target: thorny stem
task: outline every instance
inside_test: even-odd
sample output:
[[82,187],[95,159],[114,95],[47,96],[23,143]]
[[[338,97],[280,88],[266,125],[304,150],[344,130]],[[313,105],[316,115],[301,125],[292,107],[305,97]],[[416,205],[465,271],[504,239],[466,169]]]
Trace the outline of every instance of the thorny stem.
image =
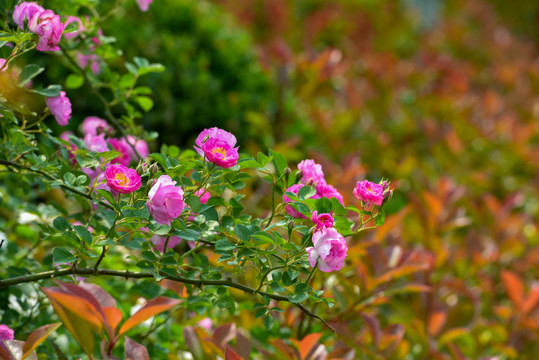
[[[30,275],[27,275],[0,280],[0,289],[23,283],[31,282],[74,274],[78,275],[111,276],[121,277],[126,279],[131,278],[135,279],[146,278],[153,278],[154,274],[147,272],[135,272],[107,269],[98,269],[96,274],[94,268],[68,268],[70,269],[52,270]],[[291,302],[287,296],[269,293],[255,289],[228,279],[226,280],[203,280],[188,278],[176,275],[176,276],[162,272],[158,272],[161,276],[167,279],[187,284],[191,284],[197,286],[211,285],[218,286],[225,286],[241,290],[254,295],[257,294],[279,301]],[[299,303],[292,304],[308,315],[319,320],[330,329],[336,331],[333,327],[323,319],[308,309],[303,305]]]

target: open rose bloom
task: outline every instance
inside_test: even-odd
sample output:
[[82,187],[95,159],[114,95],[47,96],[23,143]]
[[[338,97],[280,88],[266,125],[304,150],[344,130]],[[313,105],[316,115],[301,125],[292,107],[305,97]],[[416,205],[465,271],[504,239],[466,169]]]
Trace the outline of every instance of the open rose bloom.
[[195,142],[196,143],[195,150],[208,161],[214,163],[214,164],[224,168],[229,168],[237,164],[239,158],[238,147],[234,147],[237,141],[234,135],[224,130],[214,127],[215,128],[206,129],[200,133]]
[[124,194],[133,192],[139,189],[141,185],[141,177],[137,174],[136,170],[128,168],[121,164],[113,164],[108,166],[105,172],[106,180],[111,189],[119,193],[123,193]]
[[384,190],[383,186],[379,184],[373,183],[367,180],[357,182],[355,190],[354,188],[353,192],[354,196],[359,200],[360,200],[367,206],[373,203],[378,206],[382,205],[384,198]]
[[64,28],[59,15],[56,15],[52,10],[46,10],[38,14],[35,14],[30,21],[28,26],[31,31],[39,36],[37,47],[38,51],[56,51],[60,50],[58,45],[60,42]]
[[317,263],[320,270],[324,272],[328,272],[340,270],[343,266],[348,250],[346,242],[343,236],[339,234],[335,228],[324,228],[314,233],[312,240],[314,246],[306,248],[309,261],[312,267],[315,267]]
[[13,14],[13,20],[19,27],[22,31],[24,28],[24,22],[26,19],[29,23],[34,16],[34,15],[39,14],[44,11],[44,8],[40,6],[34,2],[24,2],[15,6]]
[[161,175],[154,185],[153,185],[148,194],[148,199],[147,206],[150,213],[158,224],[164,224],[168,225],[181,214],[185,206],[185,202],[183,200],[183,188],[176,186],[176,181],[174,181],[167,175]]

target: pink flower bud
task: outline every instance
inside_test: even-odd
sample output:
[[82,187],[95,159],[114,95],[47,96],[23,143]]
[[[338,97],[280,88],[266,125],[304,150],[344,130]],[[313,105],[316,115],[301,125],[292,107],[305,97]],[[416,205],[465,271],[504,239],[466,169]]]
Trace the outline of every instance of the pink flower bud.
[[146,12],[149,8],[150,4],[154,1],[152,0],[136,0],[139,7],[141,11]]
[[46,103],[56,120],[59,125],[63,126],[67,125],[71,116],[71,105],[70,100],[66,97],[66,93],[64,91],[60,91],[60,96],[54,97],[49,97],[46,99]]
[[106,180],[111,189],[119,193],[124,193],[124,194],[133,192],[139,189],[141,185],[141,177],[137,174],[136,170],[128,168],[121,164],[112,164],[107,167],[105,174]]
[[328,272],[340,270],[343,266],[348,250],[346,242],[343,236],[339,234],[335,228],[324,228],[314,233],[312,241],[314,246],[306,248],[309,261],[312,267],[316,266],[317,262],[320,270],[324,272]]

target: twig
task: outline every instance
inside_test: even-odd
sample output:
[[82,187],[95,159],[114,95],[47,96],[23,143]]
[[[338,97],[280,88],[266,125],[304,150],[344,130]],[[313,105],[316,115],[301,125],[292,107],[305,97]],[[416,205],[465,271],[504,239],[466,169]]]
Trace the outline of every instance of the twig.
[[[218,286],[225,286],[235,288],[251,294],[258,294],[279,301],[291,302],[287,296],[279,295],[257,290],[248,286],[229,280],[212,280],[208,279],[202,280],[170,275],[164,272],[158,274],[167,279],[187,284],[191,284],[197,286],[211,285]],[[31,282],[74,274],[81,275],[95,275],[95,268],[78,268],[74,269],[70,268],[68,269],[54,270],[28,275],[0,280],[0,289],[6,287],[23,283]],[[153,278],[155,274],[147,272],[135,272],[107,269],[97,269],[97,275],[139,279],[140,278]],[[323,319],[309,310],[303,305],[299,303],[291,303],[306,314],[319,320],[330,329],[334,331],[336,330]]]

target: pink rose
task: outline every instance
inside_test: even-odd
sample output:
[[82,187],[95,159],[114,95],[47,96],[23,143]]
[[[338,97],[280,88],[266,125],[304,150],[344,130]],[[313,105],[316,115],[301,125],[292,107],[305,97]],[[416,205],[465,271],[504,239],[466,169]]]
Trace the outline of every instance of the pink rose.
[[204,153],[202,149],[203,144],[209,139],[214,138],[222,140],[226,142],[231,148],[235,146],[237,141],[234,135],[224,130],[214,127],[212,128],[203,130],[199,135],[195,141],[196,144],[195,149],[199,154],[200,156],[204,157]]
[[347,252],[347,245],[343,236],[339,234],[335,228],[324,228],[314,233],[312,239],[314,247],[310,247],[306,248],[309,261],[312,267],[315,267],[317,262],[320,270],[324,272],[329,272],[339,270],[343,267]]
[[77,30],[72,32],[68,32],[64,34],[64,38],[70,39],[74,38],[83,32],[84,28],[83,24],[80,18],[73,16],[68,16],[68,17],[64,25],[64,28],[67,28],[68,25],[72,23],[76,23],[77,25]]
[[119,193],[123,193],[124,194],[133,192],[137,190],[141,187],[141,177],[137,174],[136,170],[128,168],[121,164],[112,164],[107,167],[105,171],[105,175],[107,183],[111,189]]
[[60,16],[55,14],[52,10],[46,10],[38,14],[34,14],[29,23],[29,27],[30,31],[38,35],[39,39],[37,45],[37,49],[40,51],[57,51],[60,49],[58,45],[61,39],[62,33],[64,29],[64,25],[61,23]]
[[373,183],[367,180],[357,181],[356,187],[353,191],[354,196],[359,200],[361,200],[367,207],[372,203],[378,206],[382,205],[384,198],[384,189],[382,185]]
[[343,197],[336,188],[335,189],[332,185],[326,184],[322,184],[324,185],[317,185],[316,188],[316,195],[320,198],[325,197],[329,199],[330,198],[337,198],[337,199],[344,207],[344,202]]
[[237,164],[239,157],[237,149],[230,146],[229,143],[223,140],[215,138],[211,138],[202,143],[202,150],[207,161],[214,163],[214,164],[223,168],[229,168]]
[[140,9],[140,10],[144,12],[148,10],[150,5],[153,1],[154,0],[136,0],[138,5]]
[[113,129],[105,120],[94,116],[90,117],[86,117],[83,121],[81,128],[82,132],[86,135],[89,134],[94,135],[98,135],[102,133],[107,133]]
[[149,149],[147,143],[143,140],[138,139],[131,135],[127,135],[127,137],[125,138],[120,139],[127,144],[128,144],[129,153],[132,159],[136,159],[138,158],[132,147],[134,147],[138,153],[143,159],[149,156]]
[[322,169],[321,165],[314,162],[315,160],[307,159],[302,161],[298,164],[298,168],[302,173],[301,182],[305,184],[312,185],[325,185],[326,183]]
[[119,163],[125,166],[128,166],[131,161],[130,151],[130,147],[125,141],[121,141],[124,139],[109,138],[111,139],[108,139],[108,143],[112,146],[114,150],[119,152],[121,154],[111,161],[114,163]]
[[[296,218],[300,218],[307,219],[307,217],[296,210],[291,206],[287,205],[285,209],[289,215]],[[306,185],[303,184],[294,184],[287,189],[286,192],[290,192],[295,194],[297,195],[300,189]],[[283,195],[283,201],[287,203],[292,202],[292,201],[287,195]],[[316,194],[310,199],[315,199],[319,198]]]
[[104,133],[97,135],[93,135],[89,133],[84,137],[84,142],[88,150],[96,152],[102,152],[109,151],[107,144],[107,142],[105,139],[105,135]]
[[314,211],[312,215],[312,220],[314,223],[317,229],[328,228],[332,228],[334,225],[334,220],[331,214],[329,213],[324,213],[318,214],[318,212]]
[[19,5],[16,5],[13,14],[13,20],[19,27],[22,31],[24,28],[24,20],[28,20],[29,23],[35,14],[38,14],[44,11],[44,8],[40,6],[34,2],[24,2]]
[[149,199],[147,203],[147,206],[151,215],[157,223],[170,225],[171,222],[180,215],[185,206],[185,202],[183,200],[183,195],[184,193],[181,187],[175,186],[177,181],[172,181],[169,175],[161,175],[154,185],[153,185],[148,194]]
[[54,97],[49,97],[46,99],[46,103],[50,110],[52,114],[55,118],[58,124],[62,126],[67,126],[68,122],[71,117],[71,105],[70,100],[66,97],[66,93],[64,91],[60,91],[60,96]]
[[202,188],[201,188],[194,193],[194,195],[198,196],[200,199],[201,204],[206,204],[209,199],[211,198],[211,194],[206,190]]
[[7,340],[14,340],[14,331],[11,329],[6,325],[2,324],[1,326],[0,324],[0,345],[3,349],[7,351],[6,347],[3,345],[2,341]]
[[0,69],[1,71],[5,71],[8,69],[8,65],[7,67],[6,62],[7,60],[3,58],[0,58]]

